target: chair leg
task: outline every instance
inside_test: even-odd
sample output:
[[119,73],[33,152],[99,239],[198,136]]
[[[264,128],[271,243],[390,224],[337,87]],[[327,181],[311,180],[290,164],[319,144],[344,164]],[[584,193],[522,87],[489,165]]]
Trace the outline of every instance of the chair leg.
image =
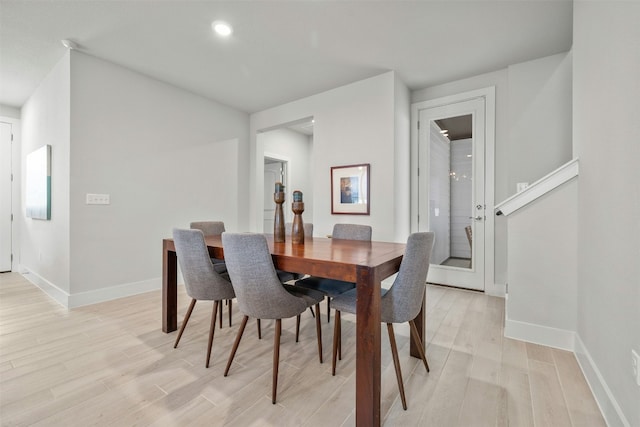
[[258,338],[261,339],[261,321],[260,319],[256,319],[257,328],[258,334]]
[[398,356],[397,348],[392,323],[387,323],[387,326],[389,338],[394,364],[397,380],[401,398],[403,409],[407,411],[407,407],[404,389],[400,364]]
[[216,323],[216,317],[218,310],[219,305],[222,310],[222,306],[219,300],[214,301],[212,316],[209,334],[208,347],[205,367],[208,368],[209,366],[211,352],[215,329]]
[[219,310],[219,328],[222,329],[223,325],[223,307],[220,303]]
[[314,312],[313,307],[310,306],[309,309],[312,315],[312,317],[315,317],[315,313]]
[[301,315],[297,315],[296,318],[296,340],[295,338],[296,343],[299,342],[299,338],[300,320]]
[[412,338],[413,338],[422,360],[427,372],[430,371],[429,367],[424,350],[423,344],[421,340],[415,324],[414,320],[409,321],[411,333]]
[[338,339],[338,360],[342,360],[341,347],[341,318],[340,321],[338,325],[338,332],[339,330]]
[[340,311],[336,310],[335,314],[334,325],[333,347],[332,356],[332,375],[335,376],[336,368],[336,361],[338,350],[338,343],[340,339],[340,333],[341,335],[340,326]]
[[232,300],[228,300],[228,313],[229,327],[233,326],[232,325]]
[[330,307],[331,297],[327,296],[327,321],[329,324],[330,320]]
[[192,299],[192,300],[186,314],[185,315],[183,322],[177,337],[173,348],[177,348],[179,342],[186,326],[194,308],[197,300],[196,299]]
[[281,319],[277,319],[276,321],[274,339],[273,365],[273,371],[272,394],[272,403],[276,404],[277,386],[279,359],[280,338],[281,332]]
[[[317,334],[318,348],[319,360],[322,365],[323,362],[323,357],[322,352],[323,354],[322,345],[322,336],[321,325],[321,321],[319,317],[315,317],[316,323],[316,328]],[[316,311],[320,310],[319,309],[319,304],[320,303],[316,304]]]
[[246,324],[248,320],[248,316],[244,315],[242,322],[235,341],[231,352],[228,361],[227,365],[224,372],[225,378],[227,375],[238,347],[244,331]]

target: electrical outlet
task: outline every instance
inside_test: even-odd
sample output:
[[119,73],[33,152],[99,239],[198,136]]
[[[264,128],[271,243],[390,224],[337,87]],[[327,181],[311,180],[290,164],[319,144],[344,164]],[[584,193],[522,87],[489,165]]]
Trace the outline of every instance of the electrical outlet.
[[636,382],[639,387],[640,385],[640,355],[634,350],[632,350],[632,359],[633,371]]
[[109,205],[110,203],[110,195],[108,194],[95,194],[87,193],[86,196],[86,204],[89,205]]

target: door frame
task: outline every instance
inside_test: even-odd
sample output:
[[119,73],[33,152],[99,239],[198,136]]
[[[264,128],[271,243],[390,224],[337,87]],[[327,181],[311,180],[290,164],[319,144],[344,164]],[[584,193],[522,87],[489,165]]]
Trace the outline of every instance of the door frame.
[[[264,203],[265,197],[272,197],[264,194],[264,157],[279,159],[285,157],[273,154],[265,151],[264,144],[259,135],[272,131],[289,127],[293,125],[315,119],[313,115],[309,115],[294,120],[284,121],[277,121],[264,127],[254,128],[254,124],[250,122],[250,132],[254,138],[250,143],[249,147],[251,160],[250,169],[250,179],[249,190],[254,194],[249,203],[250,212],[249,217],[249,222],[250,230],[260,232],[264,226]],[[287,179],[290,179],[291,162],[289,158],[285,158],[289,167]]]
[[489,87],[434,99],[412,103],[411,108],[411,191],[411,228],[412,232],[418,231],[419,198],[419,136],[418,123],[421,110],[445,106],[478,98],[484,98],[485,106],[485,212],[486,219],[484,223],[485,228],[484,261],[484,292],[494,294],[496,288],[495,281],[495,218],[493,214],[495,201],[495,86]]

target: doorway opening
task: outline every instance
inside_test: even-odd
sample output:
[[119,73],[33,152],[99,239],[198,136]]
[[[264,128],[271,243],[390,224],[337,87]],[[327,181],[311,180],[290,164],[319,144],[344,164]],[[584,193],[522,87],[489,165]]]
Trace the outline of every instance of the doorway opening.
[[430,121],[430,135],[429,188],[433,206],[429,210],[429,219],[430,229],[436,232],[437,237],[432,255],[434,264],[460,268],[472,268],[472,234],[473,222],[469,214],[472,210],[473,180],[473,115],[467,114]]
[[[285,185],[285,191],[288,191],[289,185],[287,171],[289,163],[287,159],[277,158],[265,153],[264,160],[264,195],[265,193],[264,203],[263,232],[270,233],[274,231],[275,203],[272,198],[268,197],[274,192],[276,182]],[[285,223],[290,221],[290,215],[287,209],[284,209]]]
[[11,271],[12,269],[13,218],[12,201],[13,197],[12,187],[13,181],[12,158],[12,126],[10,123],[0,122],[0,272],[4,272]]
[[274,186],[275,182],[282,182],[285,187],[285,222],[292,222],[293,216],[290,207],[293,191],[298,190],[304,194],[305,207],[304,218],[305,222],[313,223],[313,130],[314,122],[312,116],[303,119],[290,122],[259,131],[256,137],[262,149],[263,162],[259,167],[257,177],[262,177],[262,183],[256,183],[263,188],[262,209],[260,210],[262,217],[257,224],[262,224],[262,231],[266,233],[273,233],[273,226],[275,210],[275,204],[273,200]]
[[418,103],[412,105],[412,161],[412,231],[432,231],[436,235],[429,273],[428,282],[469,289],[484,291],[487,285],[493,286],[494,268],[493,250],[494,244],[494,219],[492,213],[493,207],[494,165],[493,161],[494,145],[495,89],[489,88]]

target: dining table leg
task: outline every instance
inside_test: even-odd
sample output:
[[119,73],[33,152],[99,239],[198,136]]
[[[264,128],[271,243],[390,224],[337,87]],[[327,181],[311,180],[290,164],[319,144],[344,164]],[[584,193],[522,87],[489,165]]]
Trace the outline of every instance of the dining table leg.
[[[422,301],[420,310],[417,316],[413,319],[419,336],[423,346],[423,351],[426,344],[425,339],[425,328],[426,330],[425,321],[426,321],[424,313],[425,313],[426,292],[424,293]],[[418,344],[413,341],[415,340],[410,340],[410,355],[417,358],[421,358],[420,352],[417,346]]]
[[167,333],[177,330],[177,259],[176,252],[167,248],[167,243],[163,242],[163,249],[162,284],[162,330]]
[[381,314],[380,309],[381,285],[379,277],[377,277],[375,269],[369,267],[357,266],[357,275],[356,332],[356,426],[380,426],[381,370]]

